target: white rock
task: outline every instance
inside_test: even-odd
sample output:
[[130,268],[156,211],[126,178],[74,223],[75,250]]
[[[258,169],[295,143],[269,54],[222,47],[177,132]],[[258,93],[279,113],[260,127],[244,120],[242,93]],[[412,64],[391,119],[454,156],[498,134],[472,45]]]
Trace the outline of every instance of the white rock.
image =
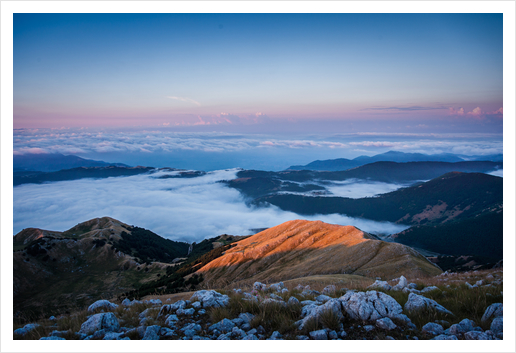
[[405,277],[402,274],[399,279],[398,284],[396,284],[393,288],[392,286],[392,290],[396,291],[400,291],[408,285],[408,283]]
[[367,287],[367,288],[372,289],[378,289],[387,290],[385,291],[391,290],[392,287],[389,285],[387,281],[376,280],[373,284]]
[[501,303],[496,303],[492,304],[488,307],[483,315],[481,320],[482,322],[486,322],[492,318],[501,317],[503,316],[503,304]]
[[[319,306],[314,305],[310,305],[303,307],[304,316],[300,325],[299,328],[302,329],[306,323],[310,320],[314,319],[316,320],[320,320],[320,316],[324,313],[328,311],[332,312],[339,320],[343,318],[341,307],[342,307],[341,302],[337,299],[331,299],[324,304]],[[303,313],[302,311],[302,317]]]
[[393,323],[391,319],[387,317],[383,317],[385,318],[379,319],[376,322],[376,326],[384,330],[391,330],[396,328],[397,326]]
[[373,291],[363,292],[357,292],[355,293],[350,291],[340,298],[339,299],[342,303],[344,309],[354,320],[375,321],[384,317],[394,317],[402,313],[402,307],[391,297],[385,293]]
[[108,332],[113,331],[117,332],[120,328],[118,320],[112,312],[106,313],[101,313],[93,315],[85,322],[81,326],[81,328],[79,332],[87,335],[91,335],[97,331],[104,330]]
[[203,304],[201,305],[205,308],[213,307],[217,308],[218,307],[222,307],[226,306],[229,302],[229,296],[221,294],[213,290],[202,290],[194,293],[190,300],[193,301],[197,300]]
[[112,303],[107,300],[99,300],[95,302],[88,307],[88,312],[93,312],[98,309],[102,309],[108,311],[116,309],[119,306],[116,304]]
[[410,293],[408,300],[404,307],[404,310],[409,311],[433,310],[446,314],[453,315],[451,312],[435,301],[431,299],[425,297],[414,293]]

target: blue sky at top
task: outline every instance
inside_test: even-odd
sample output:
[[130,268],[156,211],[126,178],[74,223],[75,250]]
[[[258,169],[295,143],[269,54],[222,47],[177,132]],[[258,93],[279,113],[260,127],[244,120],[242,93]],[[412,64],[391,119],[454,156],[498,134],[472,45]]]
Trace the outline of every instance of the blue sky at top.
[[453,124],[453,130],[502,132],[503,72],[502,14],[14,14],[14,128],[150,125],[180,126],[260,124],[263,131],[274,130],[275,123],[295,122],[309,130],[314,123],[361,122],[406,126],[440,126],[441,132]]

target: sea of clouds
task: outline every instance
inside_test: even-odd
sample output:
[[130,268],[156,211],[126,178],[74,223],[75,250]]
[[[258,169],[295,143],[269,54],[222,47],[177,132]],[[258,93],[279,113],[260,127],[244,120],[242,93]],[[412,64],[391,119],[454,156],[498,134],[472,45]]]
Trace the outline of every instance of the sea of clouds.
[[[357,219],[338,214],[307,216],[303,216],[281,210],[275,206],[258,208],[247,206],[243,196],[236,190],[228,187],[218,181],[235,179],[237,169],[210,172],[203,176],[192,178],[178,178],[158,179],[159,176],[172,173],[164,171],[148,174],[126,177],[117,177],[102,179],[84,179],[43,184],[25,184],[13,188],[13,208],[14,214],[13,235],[25,228],[32,227],[58,231],[64,231],[80,223],[96,217],[109,216],[128,224],[145,228],[169,239],[195,242],[222,234],[241,235],[251,234],[251,229],[272,227],[289,220],[298,219],[321,220],[329,223],[345,225],[353,225],[364,231],[379,234],[391,234],[405,230],[407,226],[385,222]],[[357,184],[353,195],[358,196],[360,190],[364,191],[363,196],[371,192]],[[376,192],[380,191],[380,184],[373,187]],[[393,185],[385,185],[384,190],[392,189]]]
[[320,135],[270,134],[245,134],[222,132],[190,132],[159,128],[154,129],[125,129],[16,129],[13,134],[13,154],[38,153],[52,153],[73,154],[85,158],[122,163],[134,166],[139,165],[158,167],[170,167],[201,170],[214,170],[239,167],[247,169],[276,170],[283,170],[293,165],[303,165],[318,159],[353,158],[362,155],[373,155],[392,150],[404,152],[433,154],[442,152],[470,155],[482,155],[502,153],[503,143],[500,134],[396,134],[340,133]]

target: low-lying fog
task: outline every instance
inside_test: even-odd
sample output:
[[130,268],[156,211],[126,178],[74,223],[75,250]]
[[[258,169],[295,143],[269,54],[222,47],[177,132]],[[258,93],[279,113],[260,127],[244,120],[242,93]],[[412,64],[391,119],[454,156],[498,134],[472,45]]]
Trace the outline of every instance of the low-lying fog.
[[[85,179],[44,184],[27,184],[15,187],[13,192],[14,204],[14,216],[13,235],[25,228],[32,227],[58,231],[64,231],[81,222],[97,217],[109,216],[131,225],[146,228],[169,239],[195,242],[222,234],[241,235],[251,234],[250,229],[272,227],[289,220],[298,219],[321,220],[325,222],[344,225],[353,225],[364,231],[373,233],[390,234],[405,230],[407,226],[384,222],[350,218],[339,214],[309,216],[301,216],[291,212],[283,211],[273,206],[265,208],[253,208],[246,206],[243,196],[237,191],[217,181],[235,179],[237,169],[211,172],[201,177],[157,179],[157,176],[172,173],[163,171],[152,174],[102,179]],[[367,196],[380,190],[391,191],[395,185],[358,184],[335,185],[331,191],[342,196]]]

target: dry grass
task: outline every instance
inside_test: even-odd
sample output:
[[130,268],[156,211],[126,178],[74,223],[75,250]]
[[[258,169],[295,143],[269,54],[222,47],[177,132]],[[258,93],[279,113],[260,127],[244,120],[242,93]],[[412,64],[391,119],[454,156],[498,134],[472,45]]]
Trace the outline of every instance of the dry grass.
[[363,276],[393,278],[401,273],[423,277],[439,274],[440,270],[411,248],[397,243],[388,243],[374,239],[354,227],[327,224],[319,221],[302,221],[298,220],[284,223],[240,241],[222,256],[210,262],[198,271],[204,275],[205,281],[209,286],[222,288],[227,286],[249,284],[255,281],[269,281],[270,283],[288,279],[318,275],[343,274],[355,273]]

